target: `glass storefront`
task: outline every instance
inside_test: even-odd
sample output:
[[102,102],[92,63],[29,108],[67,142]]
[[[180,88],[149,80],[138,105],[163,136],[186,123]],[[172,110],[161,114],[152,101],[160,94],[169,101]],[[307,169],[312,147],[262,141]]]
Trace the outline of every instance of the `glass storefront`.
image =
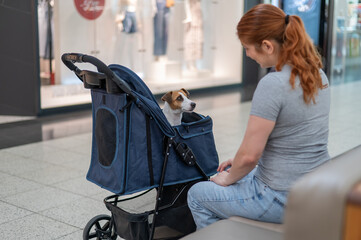
[[[39,45],[41,88],[41,109],[79,104],[90,103],[90,96],[88,91],[83,88],[79,80],[60,60],[63,53],[73,52],[86,54],[94,56],[107,64],[121,64],[133,70],[143,79],[154,94],[160,93],[179,88],[193,89],[218,86],[241,83],[241,46],[235,33],[235,27],[243,12],[243,1],[233,0],[222,1],[180,0],[38,0],[38,13]],[[80,69],[95,70],[93,66],[85,64],[79,64]]]
[[332,43],[331,60],[331,84],[337,84],[361,80],[361,0],[348,0],[346,1],[335,1],[334,10]]
[[335,1],[323,0],[268,0],[263,2],[272,4],[282,8],[288,14],[294,14],[300,16],[304,23],[307,32],[319,50],[323,58],[325,71],[326,70],[331,84],[334,85],[361,80],[361,0],[339,0]]

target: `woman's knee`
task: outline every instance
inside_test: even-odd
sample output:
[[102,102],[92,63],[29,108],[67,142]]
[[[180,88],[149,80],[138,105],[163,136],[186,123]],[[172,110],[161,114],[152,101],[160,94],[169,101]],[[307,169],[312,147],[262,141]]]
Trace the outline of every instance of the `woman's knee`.
[[210,182],[201,182],[194,184],[188,191],[187,197],[188,205],[190,205],[194,203],[194,202],[198,202],[202,201],[202,197],[205,196],[205,195],[209,188],[208,186]]
[[193,185],[188,191],[187,196],[188,204],[192,201],[193,201],[198,198],[197,194],[199,191],[198,187],[199,183],[197,183]]

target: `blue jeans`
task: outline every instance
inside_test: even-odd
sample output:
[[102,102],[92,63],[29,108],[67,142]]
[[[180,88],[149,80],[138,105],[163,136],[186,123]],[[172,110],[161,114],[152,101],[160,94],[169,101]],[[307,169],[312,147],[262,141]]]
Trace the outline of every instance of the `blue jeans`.
[[166,55],[167,50],[168,34],[169,17],[170,11],[168,7],[166,7],[166,1],[164,0],[158,0],[156,1],[157,11],[153,19],[154,21],[154,47],[153,52],[154,56],[159,56]]
[[255,169],[246,176],[234,184],[224,187],[218,185],[210,181],[200,182],[191,187],[188,193],[188,203],[198,230],[219,220],[228,218],[232,216],[239,216],[255,220],[267,222],[281,223],[283,219],[283,215],[288,193],[287,191],[276,191],[271,189],[266,185],[254,176]]
[[137,32],[137,25],[136,16],[134,12],[130,12],[126,11],[125,16],[122,22],[123,26],[123,31],[127,33],[133,33]]

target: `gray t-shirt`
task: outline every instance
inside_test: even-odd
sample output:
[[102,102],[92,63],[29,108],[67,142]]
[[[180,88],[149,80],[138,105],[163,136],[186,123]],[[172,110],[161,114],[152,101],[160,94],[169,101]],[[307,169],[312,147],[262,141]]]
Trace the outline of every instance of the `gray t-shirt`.
[[303,92],[297,76],[295,82],[295,89],[292,88],[289,82],[291,71],[290,65],[285,65],[280,72],[273,72],[268,74],[260,80],[254,94],[252,102],[251,115],[253,115],[270,120],[275,121],[275,126],[269,137],[262,155],[259,161],[255,176],[273,189],[282,191],[289,190],[290,186],[302,175],[311,171],[330,159],[327,146],[328,142],[329,116],[330,104],[330,89],[328,86],[328,80],[324,72],[320,70],[324,88],[319,90],[316,99],[316,105],[312,102],[307,105],[303,99]]

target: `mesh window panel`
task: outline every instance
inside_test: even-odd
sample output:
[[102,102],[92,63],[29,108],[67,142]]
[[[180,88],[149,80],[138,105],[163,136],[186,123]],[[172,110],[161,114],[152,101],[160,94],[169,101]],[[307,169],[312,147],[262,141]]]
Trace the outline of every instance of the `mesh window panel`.
[[96,114],[96,119],[95,134],[98,151],[99,156],[98,159],[100,163],[104,166],[110,166],[115,158],[116,149],[117,133],[116,135],[117,127],[117,122],[115,114],[109,110],[104,108],[100,108]]

